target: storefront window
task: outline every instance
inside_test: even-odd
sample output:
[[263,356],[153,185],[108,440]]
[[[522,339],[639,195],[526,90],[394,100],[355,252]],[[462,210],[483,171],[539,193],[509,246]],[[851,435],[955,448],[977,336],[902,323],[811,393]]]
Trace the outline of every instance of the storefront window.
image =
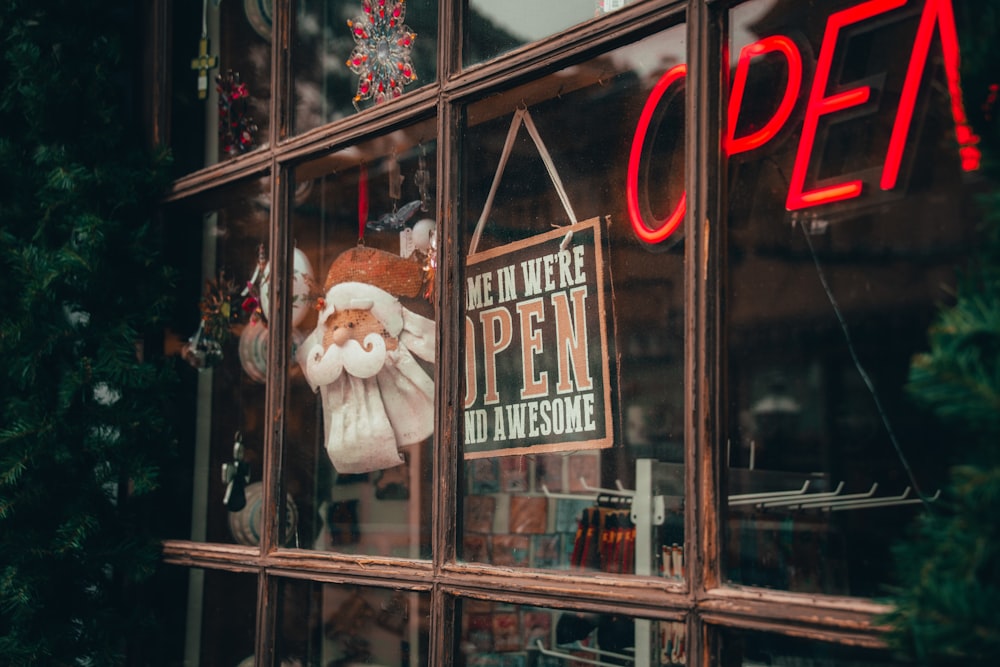
[[466,18],[466,33],[464,51],[464,64],[468,66],[490,59],[524,45],[543,39],[581,22],[613,12],[633,2],[635,0],[562,0],[557,3],[539,3],[528,0],[469,0]]
[[686,625],[679,621],[656,621],[615,613],[592,613],[473,600],[462,600],[460,604],[461,614],[461,637],[456,664],[465,667],[555,667],[591,665],[649,667],[653,665],[663,667],[686,664]]
[[294,133],[300,133],[387,101],[436,81],[438,3],[431,0],[341,0],[335,1],[300,0],[295,8],[293,23],[293,102]]
[[[465,308],[465,370],[463,500],[461,556],[465,561],[507,566],[683,577],[683,241],[654,246],[639,239],[632,230],[625,188],[636,128],[657,82],[684,61],[684,27],[680,26],[533,83],[470,105],[466,111],[463,167],[469,251],[462,294]],[[676,104],[676,118],[661,112],[646,139],[639,183],[659,209],[675,207],[683,187],[683,167],[670,171],[660,158],[683,144],[682,104]]]
[[729,157],[727,318],[729,492],[726,531],[725,574],[734,582],[800,591],[875,596],[888,581],[889,548],[937,491],[950,461],[942,428],[910,401],[905,389],[910,358],[926,345],[926,331],[939,304],[948,302],[955,275],[975,240],[970,198],[976,184],[974,149],[968,141],[954,67],[957,45],[949,2],[903,3],[808,2],[790,12],[772,2],[743,2],[730,12],[731,95],[724,141]]
[[171,145],[177,174],[182,175],[266,146],[268,137],[270,88],[272,2],[263,0],[248,0],[244,2],[178,2],[172,3],[173,15],[171,126]]
[[304,549],[411,558],[430,558],[431,453],[434,413],[434,310],[431,300],[436,251],[434,184],[431,175],[435,162],[435,121],[429,120],[296,166],[292,224],[294,238],[291,317],[293,357],[288,383],[284,484],[301,517],[298,546]]
[[281,578],[278,583],[278,637],[276,645],[276,658],[283,667],[304,667],[312,665],[378,665],[408,667],[428,665],[429,597],[427,593],[362,586],[335,585]]
[[[180,449],[176,474],[164,484],[167,491],[177,501],[167,519],[176,525],[170,529],[171,535],[188,540],[256,545],[259,541],[264,438],[267,427],[264,410],[268,328],[259,306],[261,267],[267,265],[268,214],[270,195],[268,178],[232,185],[168,209],[170,236],[166,239],[174,265],[180,267],[175,309],[165,343],[165,352],[175,358],[181,382],[176,407]],[[232,473],[227,480],[220,473],[224,468]]]
[[[891,549],[938,494],[956,457],[946,431],[907,394],[908,370],[977,242],[978,148],[962,109],[956,32],[971,4],[948,0],[506,1],[360,0],[227,2],[167,3],[171,62],[156,62],[170,102],[168,135],[181,176],[165,196],[161,219],[178,295],[162,347],[178,366],[176,465],[163,473],[166,577],[158,590],[166,620],[163,651],[148,664],[545,667],[581,665],[894,665],[881,644],[880,601],[893,581]],[[222,108],[214,76],[231,72],[242,112]],[[281,109],[279,140],[268,145],[269,108]],[[205,23],[204,58],[192,64]]]

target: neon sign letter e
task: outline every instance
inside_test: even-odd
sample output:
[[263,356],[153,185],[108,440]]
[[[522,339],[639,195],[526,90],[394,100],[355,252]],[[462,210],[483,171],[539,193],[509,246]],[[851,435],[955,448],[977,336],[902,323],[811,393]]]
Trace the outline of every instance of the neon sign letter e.
[[905,5],[908,0],[870,0],[863,3],[831,15],[828,20],[817,64],[816,72],[807,107],[800,141],[791,178],[786,206],[787,210],[795,210],[857,197],[861,193],[862,183],[858,180],[828,186],[805,192],[803,190],[820,116],[837,112],[866,102],[870,95],[870,87],[863,86],[847,90],[827,97],[826,92],[839,32],[843,28]]

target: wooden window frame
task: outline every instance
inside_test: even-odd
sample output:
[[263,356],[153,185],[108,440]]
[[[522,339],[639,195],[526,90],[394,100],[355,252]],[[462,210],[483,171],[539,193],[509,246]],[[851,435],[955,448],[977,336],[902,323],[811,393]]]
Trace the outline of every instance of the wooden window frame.
[[[181,201],[247,177],[271,174],[270,244],[276,276],[283,276],[291,258],[287,217],[295,166],[319,154],[350,145],[416,120],[437,117],[437,191],[440,259],[436,291],[439,328],[435,382],[438,394],[434,444],[433,559],[420,561],[291,550],[278,546],[278,513],[265,525],[259,548],[171,539],[163,543],[164,562],[174,566],[256,574],[258,578],[257,656],[273,656],[278,579],[283,577],[421,591],[431,594],[430,665],[452,665],[459,626],[455,601],[467,597],[586,611],[619,612],[648,618],[687,621],[690,665],[711,665],[720,630],[743,629],[766,631],[855,646],[882,647],[881,629],[874,619],[889,608],[867,599],[800,594],[723,584],[720,571],[723,471],[720,442],[725,394],[720,295],[724,293],[726,176],[720,148],[725,74],[722,59],[727,10],[738,2],[715,0],[639,0],[611,16],[585,22],[561,34],[466,69],[461,69],[461,0],[439,0],[438,80],[407,94],[400,100],[298,135],[291,136],[290,16],[282,2],[276,2],[271,68],[270,123],[266,147],[176,179],[163,203]],[[457,562],[459,447],[463,334],[460,287],[465,230],[454,223],[462,105],[478,96],[552,71],[681,22],[686,22],[688,51],[686,188],[689,195],[685,226],[685,456],[687,511],[685,517],[687,580],[683,583],[595,574],[527,571],[515,573],[503,568]],[[281,372],[269,374],[265,410],[272,417],[264,445],[264,505],[274,507],[280,495],[286,375]],[[157,72],[152,81],[169,83],[170,0],[156,0],[149,9],[146,66]],[[150,138],[161,143],[169,133],[169,84],[149,90]],[[285,368],[289,324],[276,317],[270,326],[269,368]],[[276,280],[276,290],[289,291],[287,281]]]

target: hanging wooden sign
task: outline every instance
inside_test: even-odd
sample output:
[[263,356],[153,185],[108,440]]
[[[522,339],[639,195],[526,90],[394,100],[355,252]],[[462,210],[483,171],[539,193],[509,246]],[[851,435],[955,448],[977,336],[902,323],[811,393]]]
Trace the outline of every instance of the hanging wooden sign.
[[495,456],[611,447],[613,436],[608,339],[606,324],[609,304],[605,294],[606,272],[602,241],[602,219],[596,218],[549,231],[531,238],[468,256],[465,295],[466,352],[465,357],[464,450],[467,459]]

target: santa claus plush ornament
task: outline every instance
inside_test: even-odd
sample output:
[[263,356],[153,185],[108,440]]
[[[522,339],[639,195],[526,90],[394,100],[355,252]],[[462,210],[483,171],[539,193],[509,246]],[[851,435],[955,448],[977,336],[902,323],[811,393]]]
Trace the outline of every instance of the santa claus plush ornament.
[[380,250],[359,246],[340,254],[332,263],[324,285],[325,295],[317,304],[319,315],[317,327],[299,349],[300,364],[311,387],[320,393],[323,407],[326,450],[338,473],[353,474],[390,468],[404,463],[399,447],[415,444],[429,437],[433,430],[433,380],[413,356],[433,363],[435,334],[434,322],[404,307],[398,298],[421,295],[425,276],[422,265]]

